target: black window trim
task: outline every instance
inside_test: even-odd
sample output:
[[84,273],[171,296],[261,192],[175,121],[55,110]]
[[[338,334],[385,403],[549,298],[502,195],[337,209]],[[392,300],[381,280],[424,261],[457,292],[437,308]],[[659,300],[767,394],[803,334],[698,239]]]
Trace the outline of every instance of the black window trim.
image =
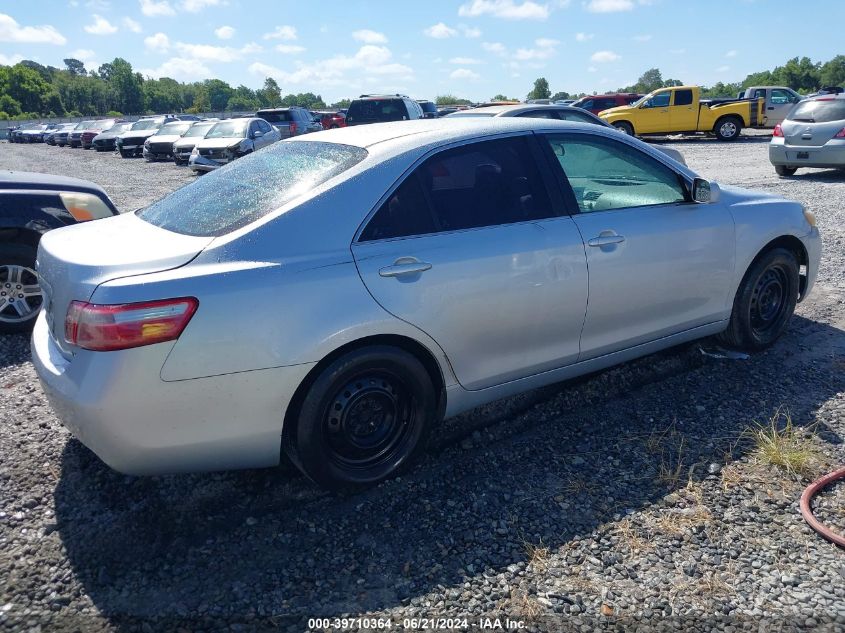
[[[579,206],[573,189],[549,142],[539,142],[540,148],[546,156],[546,165],[550,170],[566,203],[568,214],[572,216],[609,212],[632,211],[648,208],[662,207],[679,204],[698,204],[693,201],[691,192],[692,182],[660,158],[652,155],[621,139],[614,139],[607,136],[592,133],[588,131],[572,130],[565,131],[539,131],[534,134],[541,136],[585,136],[591,139],[600,139],[611,142],[623,143],[631,149],[639,152],[648,158],[662,165],[676,175],[685,195],[685,201],[681,203],[675,202],[644,205],[599,211],[582,211]],[[541,141],[546,139],[537,139]]]
[[[427,152],[412,163],[383,194],[361,222],[352,238],[352,245],[361,244],[373,244],[432,236],[483,230],[505,226],[544,222],[558,219],[571,215],[566,209],[560,190],[555,184],[555,178],[546,161],[542,159],[542,149],[534,131],[520,131],[458,140],[435,148]],[[418,178],[417,169],[430,158],[442,153],[472,144],[520,137],[525,138],[546,191],[555,214],[546,218],[468,228],[441,230],[432,233],[366,240],[361,240],[361,236],[369,223],[400,186],[410,177]],[[440,227],[434,212],[430,194],[422,187],[435,228]]]

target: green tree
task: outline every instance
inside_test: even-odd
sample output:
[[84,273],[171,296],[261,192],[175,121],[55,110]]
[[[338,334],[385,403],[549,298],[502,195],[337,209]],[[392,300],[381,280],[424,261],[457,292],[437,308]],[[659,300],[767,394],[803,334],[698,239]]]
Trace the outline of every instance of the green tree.
[[491,101],[519,101],[519,99],[517,98],[511,98],[503,94],[500,93],[495,95],[491,98]]
[[108,76],[107,80],[116,94],[116,109],[126,113],[141,113],[144,109],[144,97],[142,88],[143,78],[140,74],[134,72],[130,63],[122,58],[115,58],[109,65]]
[[435,97],[435,101],[436,105],[467,105],[471,104],[471,101],[466,99],[456,97],[455,95],[449,94],[439,95]]
[[528,100],[537,99],[550,99],[551,93],[548,82],[545,78],[541,77],[535,80],[533,89],[528,93],[527,98]]
[[270,107],[277,106],[282,100],[281,90],[276,80],[270,77],[267,77],[262,88],[257,91],[257,97],[262,108],[263,107]]
[[7,94],[2,94],[0,97],[0,111],[6,114],[8,119],[9,116],[15,116],[21,114],[21,110],[20,103]]
[[342,109],[347,109],[351,103],[351,99],[345,98],[333,103],[331,107]]
[[35,70],[23,62],[11,67],[9,71],[7,93],[20,104],[22,111],[27,112],[42,112],[43,97],[50,89],[50,84]]
[[819,74],[821,86],[841,86],[845,87],[845,55],[838,55],[821,66]]
[[664,86],[662,75],[658,68],[651,68],[642,74],[633,88],[633,92],[648,93]]
[[218,79],[211,79],[203,82],[203,88],[207,97],[209,108],[213,111],[221,111],[225,110],[229,100],[233,96],[234,91],[228,83]]
[[83,62],[77,59],[73,58],[67,58],[62,61],[65,63],[68,72],[72,75],[87,75]]
[[776,67],[772,74],[778,84],[790,87],[796,90],[810,91],[819,87],[821,81],[820,76],[820,64],[814,63],[807,57],[800,58],[796,57],[787,61],[785,65],[780,67]]

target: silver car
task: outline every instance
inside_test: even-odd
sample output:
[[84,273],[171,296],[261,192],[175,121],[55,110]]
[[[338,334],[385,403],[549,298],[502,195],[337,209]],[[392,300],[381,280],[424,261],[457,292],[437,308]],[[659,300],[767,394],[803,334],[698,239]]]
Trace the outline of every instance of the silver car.
[[200,139],[204,138],[207,133],[218,121],[216,119],[212,120],[195,122],[182,136],[173,143],[173,158],[176,165],[187,165],[191,154],[196,144]]
[[646,144],[605,127],[539,119],[491,118],[486,120],[436,119],[342,128],[286,140],[236,161],[135,213],[46,233],[37,257],[45,300],[31,339],[35,367],[55,411],[72,433],[117,471],[140,474],[273,466],[284,450],[309,478],[331,489],[370,484],[391,476],[416,455],[441,419],[497,399],[594,371],[700,337],[716,334],[729,345],[757,351],[771,345],[787,326],[797,301],[811,292],[822,248],[814,216],[799,203],[708,182]]
[[791,176],[801,167],[832,168],[845,169],[845,94],[818,97],[800,101],[785,119],[775,127],[769,147],[769,159],[779,176]]
[[154,134],[149,137],[144,141],[142,153],[143,157],[150,162],[161,159],[169,160],[173,160],[173,147],[175,142],[193,126],[193,121],[172,121],[164,125]]
[[189,168],[195,172],[207,172],[212,171],[232,161],[280,140],[280,131],[261,118],[237,118],[218,122],[210,128],[203,138],[197,141],[189,157]]

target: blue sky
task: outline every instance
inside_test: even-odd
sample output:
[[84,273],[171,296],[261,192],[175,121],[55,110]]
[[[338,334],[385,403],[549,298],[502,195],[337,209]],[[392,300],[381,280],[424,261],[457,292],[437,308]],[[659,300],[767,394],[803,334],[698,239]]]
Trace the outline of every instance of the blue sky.
[[[802,23],[818,25],[818,21],[785,0],[325,0],[320,2],[277,0],[0,0],[0,63],[9,64],[24,58],[63,68],[62,58],[77,57],[90,69],[119,55],[148,77],[169,76],[184,82],[218,77],[234,85],[260,86],[267,75],[276,78],[284,93],[312,91],[331,101],[369,91],[403,92],[420,99],[446,93],[481,101],[499,93],[523,98],[537,77],[546,76],[553,91],[602,92],[633,83],[644,70],[657,66],[665,77],[703,85],[744,79],[748,73],[774,67],[795,56],[809,56],[816,62],[844,52],[838,34],[823,36],[817,28],[795,26]],[[845,24],[845,2],[830,0],[823,8],[825,24]]]

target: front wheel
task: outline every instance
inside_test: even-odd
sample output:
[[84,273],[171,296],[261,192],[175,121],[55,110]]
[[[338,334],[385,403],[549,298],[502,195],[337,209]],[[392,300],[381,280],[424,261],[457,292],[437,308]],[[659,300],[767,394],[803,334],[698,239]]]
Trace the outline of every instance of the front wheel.
[[437,399],[432,381],[422,363],[409,352],[391,346],[375,346],[349,352],[328,365],[316,379],[303,399],[295,429],[285,444],[293,460],[308,477],[323,487],[338,490],[375,484],[393,475],[423,448],[427,435],[437,416]]
[[754,351],[763,349],[773,344],[785,330],[794,312],[799,293],[799,264],[794,254],[785,248],[774,248],[758,256],[746,273],[736,295],[728,327],[719,337],[721,341],[732,347]]
[[42,293],[35,270],[36,248],[25,244],[9,243],[1,243],[0,248],[0,334],[27,332],[32,328],[42,303]]
[[726,117],[717,121],[717,122],[714,128],[714,132],[718,139],[722,141],[732,141],[738,138],[742,129],[742,123],[735,117]]
[[796,172],[798,168],[780,165],[776,165],[775,168],[776,173],[780,176],[785,177],[793,176]]
[[625,121],[621,121],[613,123],[613,127],[614,127],[621,132],[625,134],[630,136],[634,136],[634,130],[633,126],[629,123]]

